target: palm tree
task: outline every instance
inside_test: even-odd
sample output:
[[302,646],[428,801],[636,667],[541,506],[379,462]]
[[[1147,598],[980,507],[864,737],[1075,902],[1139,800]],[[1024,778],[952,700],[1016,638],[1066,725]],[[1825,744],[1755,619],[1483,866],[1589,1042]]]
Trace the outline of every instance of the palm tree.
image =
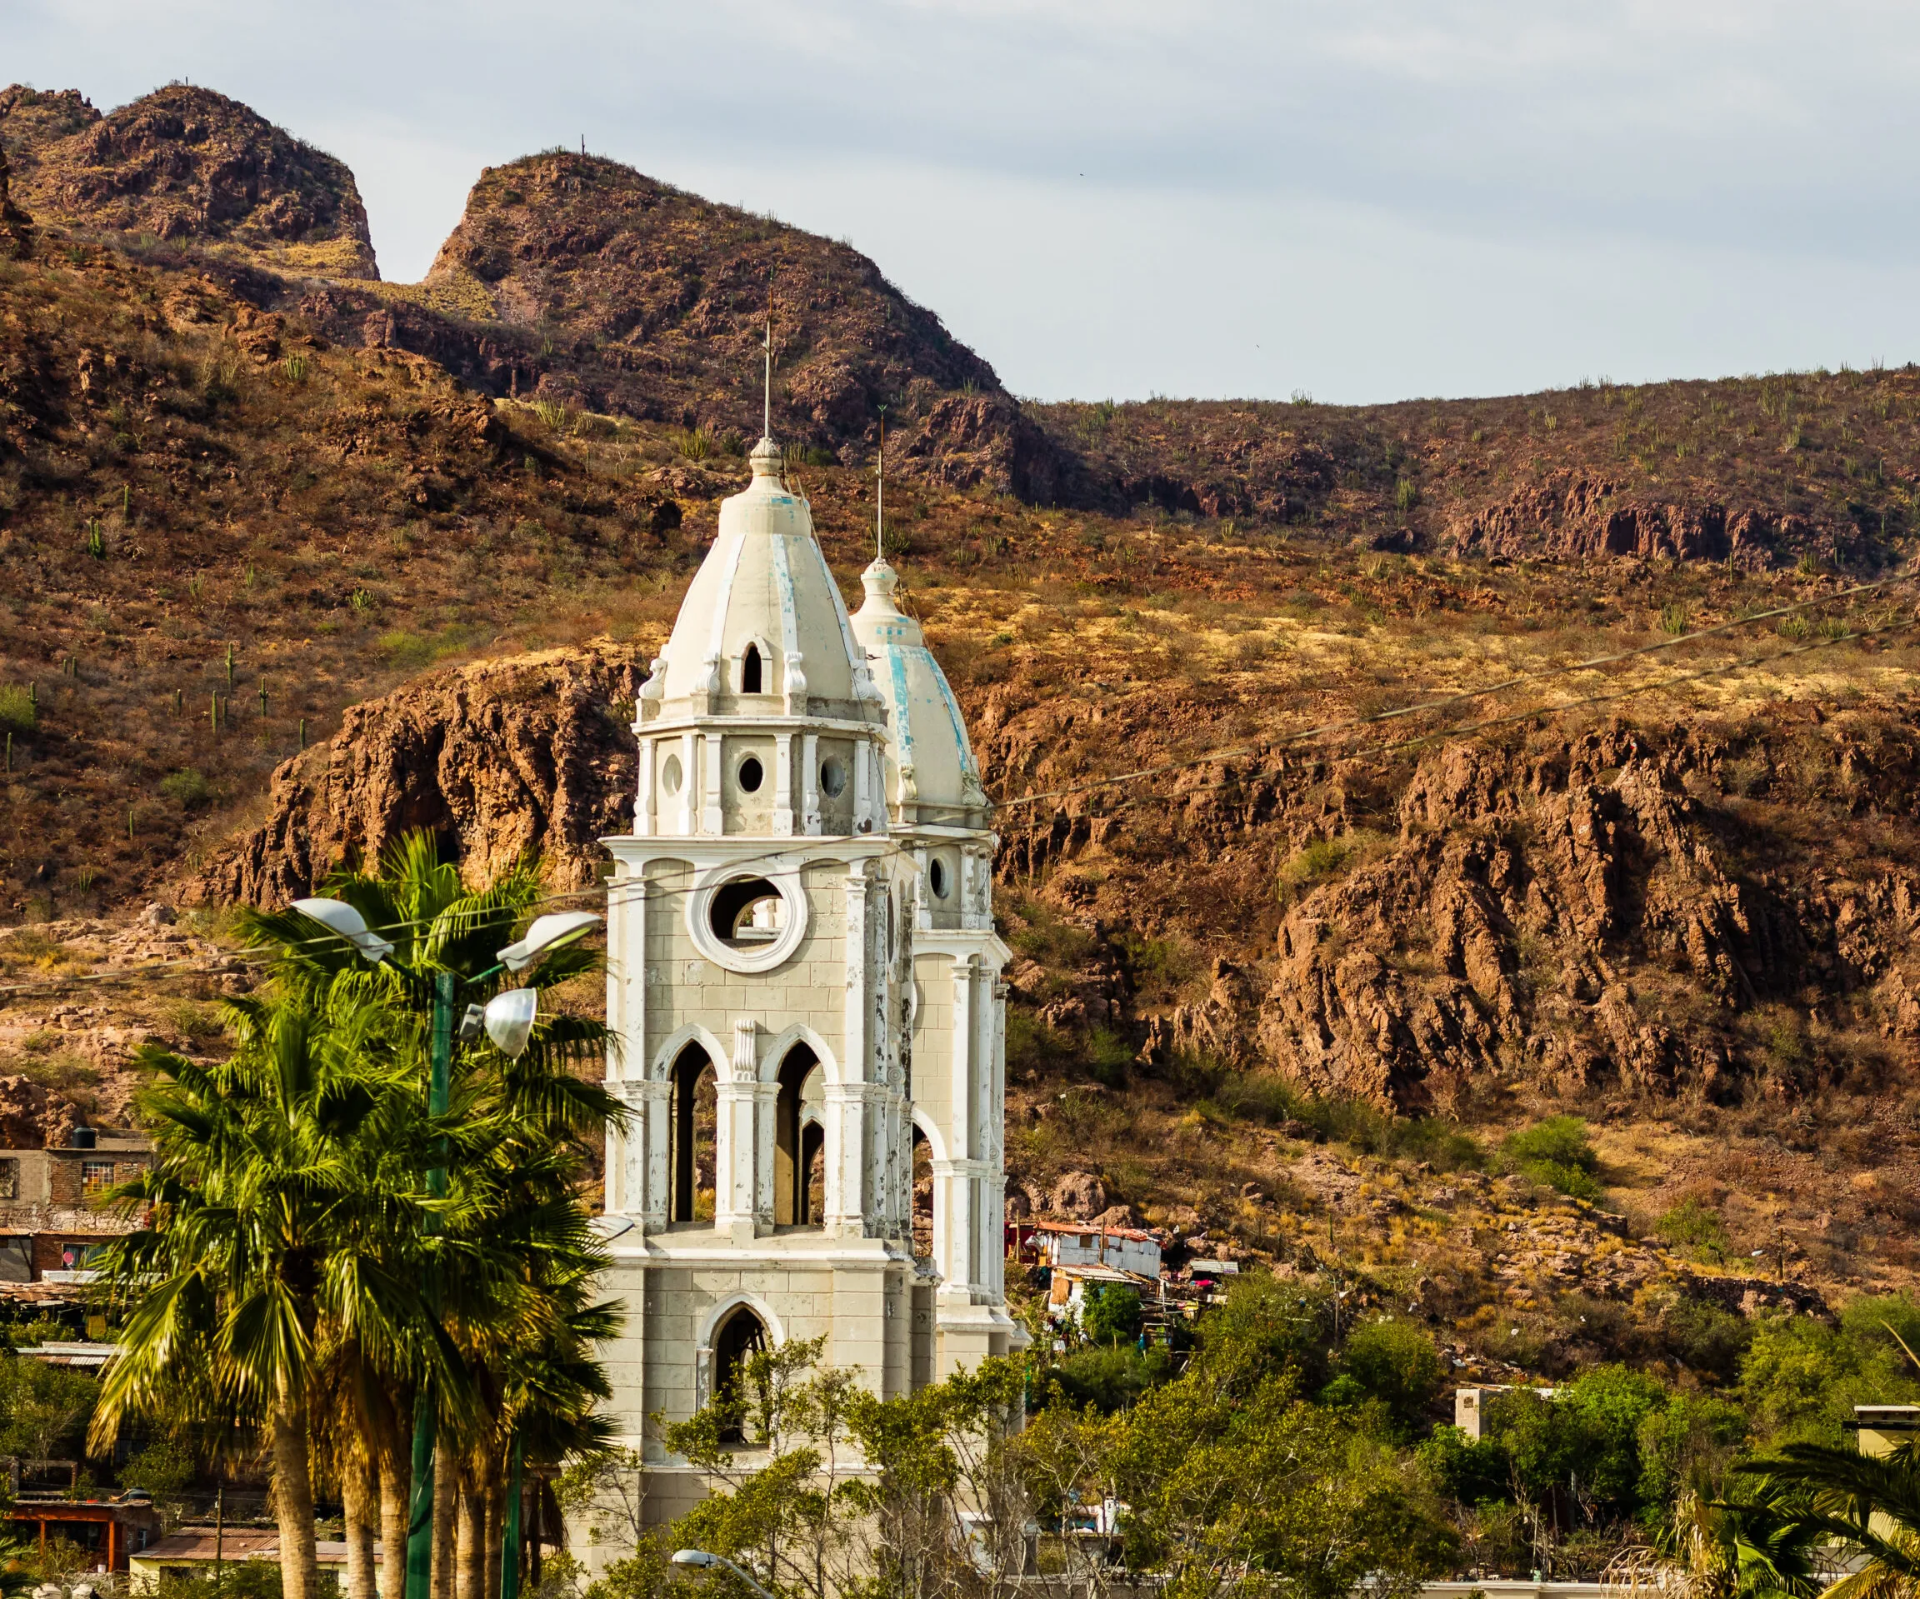
[[1654,1545],[1624,1551],[1609,1567],[1605,1579],[1609,1587],[1629,1592],[1647,1590],[1676,1599],[1814,1599],[1821,1587],[1816,1574],[1816,1552],[1825,1534],[1807,1518],[1806,1507],[1772,1483],[1761,1480],[1726,1498],[1713,1498],[1705,1485],[1698,1482],[1678,1494],[1666,1529]]
[[1878,1457],[1851,1449],[1811,1443],[1785,1444],[1776,1458],[1749,1463],[1739,1469],[1758,1475],[1779,1490],[1798,1494],[1808,1506],[1800,1521],[1816,1537],[1831,1541],[1861,1562],[1825,1589],[1825,1599],[1908,1599],[1920,1592],[1920,1451],[1909,1441]]
[[[582,1327],[609,1325],[610,1311],[587,1304],[592,1281],[607,1264],[577,1189],[606,1125],[626,1115],[620,1102],[572,1069],[605,1055],[604,1024],[547,1007],[527,1052],[512,1061],[484,1042],[463,1050],[454,1061],[449,1115],[427,1132],[435,1151],[425,1165],[445,1170],[444,1193],[430,1203],[438,1228],[427,1246],[429,1296],[461,1369],[456,1380],[435,1387],[446,1472],[459,1477],[460,1492],[437,1494],[435,1549],[461,1548],[464,1597],[475,1599],[488,1550],[495,1550],[514,1416],[514,1374],[529,1361],[575,1361],[594,1371],[588,1404],[605,1394]],[[244,923],[250,941],[276,950],[276,971],[290,991],[318,994],[343,988],[377,995],[398,1014],[423,1085],[436,975],[451,971],[466,999],[484,1003],[501,987],[495,954],[532,915],[541,887],[532,863],[518,864],[482,890],[469,892],[428,833],[410,833],[392,845],[372,872],[336,872],[322,891],[354,906],[395,948],[372,970],[340,941],[314,938],[314,924],[291,912],[250,914]],[[401,1343],[388,1342],[384,1357],[404,1357],[383,1373],[362,1369],[340,1384],[346,1402],[336,1413],[368,1440],[386,1548],[403,1548],[408,1515],[408,1414],[423,1369]],[[554,952],[518,980],[547,991],[598,968],[598,954],[575,947]],[[353,1556],[368,1536],[349,1526],[350,1589],[365,1599]],[[381,1587],[387,1599],[398,1599],[400,1561],[386,1559]],[[440,1571],[434,1591],[449,1592],[451,1572]],[[364,1360],[365,1351],[342,1345],[342,1355]],[[459,1538],[441,1517],[459,1516]]]
[[[369,1149],[391,1149],[396,1130],[403,1134],[396,1169],[405,1169],[404,1136],[418,1124],[414,1086],[389,1007],[362,991],[343,985],[320,992],[232,1002],[226,1009],[236,1051],[225,1064],[205,1068],[155,1048],[139,1060],[159,1078],[140,1106],[155,1131],[156,1159],[150,1171],[116,1191],[122,1203],[148,1207],[148,1222],[108,1250],[104,1271],[109,1291],[128,1306],[119,1355],[105,1373],[89,1441],[96,1450],[109,1447],[124,1420],[141,1413],[202,1422],[236,1421],[258,1428],[270,1449],[287,1599],[317,1599],[312,1486],[313,1396],[328,1340],[345,1334],[387,1353],[415,1347],[414,1329],[432,1320],[420,1289],[425,1210],[419,1198],[408,1209],[368,1180]],[[377,1225],[384,1247],[375,1255],[353,1250]]]

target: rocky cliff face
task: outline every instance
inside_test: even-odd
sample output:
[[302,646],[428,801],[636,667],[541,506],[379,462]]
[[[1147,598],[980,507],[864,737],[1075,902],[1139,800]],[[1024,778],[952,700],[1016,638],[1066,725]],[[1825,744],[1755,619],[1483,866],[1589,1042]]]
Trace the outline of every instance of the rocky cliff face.
[[16,85],[0,92],[0,140],[16,163],[19,198],[37,214],[77,226],[167,240],[238,247],[282,272],[372,279],[378,276],[365,210],[352,174],[344,164],[283,132],[243,104],[209,90],[173,83],[102,117],[77,91],[42,92]]
[[[1460,1110],[1504,1081],[1560,1095],[1731,1103],[1756,1096],[1789,1106],[1829,1086],[1920,1066],[1920,733],[1903,707],[1884,705],[1747,722],[1550,730],[1507,746],[1451,743],[1400,769],[1312,759],[1184,774],[1169,805],[1147,816],[1106,794],[1086,808],[1002,815],[1001,878],[1013,895],[1039,880],[1041,897],[1085,935],[1065,967],[1023,962],[1012,973],[1020,999],[1065,1036],[1096,1027],[1120,1033],[1150,1066],[1190,1057],[1279,1070],[1308,1090],[1406,1111]],[[409,826],[444,831],[481,873],[538,850],[567,885],[591,882],[601,838],[631,818],[632,740],[621,723],[644,670],[637,651],[556,652],[442,673],[350,712],[336,739],[275,773],[272,818],[199,878],[204,898],[269,903],[306,890],[343,857],[373,854]],[[1142,998],[1129,938],[1175,935],[1210,953],[1212,977],[1193,997],[1162,1005]],[[1052,705],[1010,709],[972,707],[991,784],[1039,737],[1057,753],[1064,734]]]
[[339,865],[371,860],[408,830],[423,828],[446,836],[478,879],[493,876],[532,852],[539,854],[555,887],[590,884],[603,854],[596,840],[632,824],[633,739],[625,727],[647,668],[633,653],[595,650],[553,652],[438,673],[383,699],[352,708],[332,741],[284,763],[273,773],[269,821],[218,856],[189,888],[211,903],[279,904],[309,891]]

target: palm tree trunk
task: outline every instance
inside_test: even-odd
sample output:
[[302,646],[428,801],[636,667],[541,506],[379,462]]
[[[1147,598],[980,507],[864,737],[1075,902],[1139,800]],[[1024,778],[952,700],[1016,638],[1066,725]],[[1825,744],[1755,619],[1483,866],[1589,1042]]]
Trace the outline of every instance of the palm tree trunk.
[[454,1599],[458,1477],[452,1450],[448,1447],[443,1431],[440,1446],[436,1451],[434,1482],[432,1556],[430,1589],[431,1599]]
[[341,1462],[341,1480],[347,1559],[347,1599],[377,1599],[374,1552],[378,1497],[373,1471],[365,1455],[356,1450]]
[[274,1407],[271,1422],[273,1493],[279,1535],[284,1599],[319,1599],[314,1503],[311,1480],[307,1406],[304,1392],[294,1396],[280,1395]]
[[410,1521],[410,1456],[404,1453],[405,1440],[386,1439],[377,1450],[380,1503],[381,1561],[379,1580],[379,1599],[404,1599],[407,1545]]
[[458,1525],[458,1579],[456,1599],[485,1599],[486,1548],[485,1501],[480,1472],[471,1468],[480,1463],[477,1459],[469,1462],[469,1470],[464,1471]]
[[485,1459],[484,1494],[486,1551],[485,1556],[485,1583],[482,1599],[498,1599],[501,1592],[502,1558],[501,1542],[506,1502],[505,1461],[499,1451],[489,1451]]

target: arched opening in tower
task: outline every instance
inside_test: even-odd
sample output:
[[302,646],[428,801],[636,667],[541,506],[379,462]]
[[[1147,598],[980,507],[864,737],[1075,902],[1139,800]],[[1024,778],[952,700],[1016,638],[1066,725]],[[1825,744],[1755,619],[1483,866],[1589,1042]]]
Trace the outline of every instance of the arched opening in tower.
[[715,1214],[717,1103],[716,1072],[704,1049],[690,1044],[675,1061],[671,1075],[671,1158],[672,1184],[670,1221],[680,1223],[712,1222]]
[[742,657],[741,672],[741,693],[746,694],[758,694],[762,692],[763,672],[762,656],[757,645],[749,643]]
[[934,1210],[934,1184],[931,1147],[925,1135],[917,1127],[913,1130],[911,1145],[912,1167],[912,1245],[914,1258],[930,1259],[933,1254]]
[[747,1442],[744,1424],[748,1398],[747,1367],[752,1356],[769,1348],[772,1343],[760,1318],[744,1304],[733,1311],[713,1336],[712,1398],[722,1415],[720,1442],[738,1444]]
[[[775,1110],[774,1195],[776,1226],[820,1226],[824,1208],[824,1130],[818,1117],[823,1103],[823,1075],[817,1055],[802,1042],[792,1046],[780,1065]],[[816,1185],[816,1165],[820,1168]]]

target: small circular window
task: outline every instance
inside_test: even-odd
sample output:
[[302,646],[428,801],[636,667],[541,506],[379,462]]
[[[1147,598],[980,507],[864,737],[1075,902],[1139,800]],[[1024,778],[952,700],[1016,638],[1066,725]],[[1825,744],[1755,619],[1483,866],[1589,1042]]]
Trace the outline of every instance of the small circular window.
[[682,770],[680,761],[677,755],[669,754],[664,761],[661,771],[661,782],[664,792],[670,795],[679,794],[682,782]]
[[768,880],[756,878],[728,882],[713,894],[709,907],[708,922],[715,937],[731,948],[751,948],[771,944],[779,938],[785,923],[785,904],[777,888]]
[[737,776],[740,788],[747,793],[757,792],[762,785],[764,774],[761,763],[756,757],[748,756],[739,764]]
[[929,884],[935,897],[943,900],[948,897],[949,885],[948,873],[944,862],[936,859],[929,864],[928,873]]
[[829,797],[837,797],[845,791],[847,784],[847,769],[844,763],[837,758],[830,758],[823,762],[820,771],[820,785],[823,792]]
[[742,972],[770,971],[788,960],[804,941],[809,919],[806,899],[797,879],[746,876],[724,869],[706,877],[687,902],[687,928],[702,956],[725,969]]

